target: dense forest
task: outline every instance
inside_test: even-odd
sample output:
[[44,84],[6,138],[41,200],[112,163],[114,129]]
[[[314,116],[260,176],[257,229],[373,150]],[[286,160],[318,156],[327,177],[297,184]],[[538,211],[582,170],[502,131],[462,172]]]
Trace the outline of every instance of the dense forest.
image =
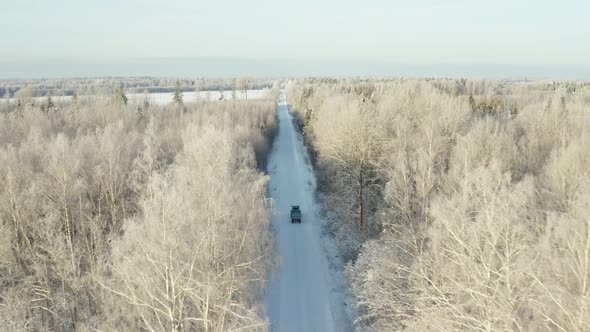
[[574,82],[507,82],[454,79],[340,80],[305,79],[288,81],[286,93],[314,159],[329,233],[335,237],[339,251],[347,262],[348,281],[356,312],[355,329],[360,330],[397,331],[589,331],[590,324],[590,84]]
[[[308,79],[288,80],[284,89],[293,115],[308,148],[317,177],[325,230],[344,262],[349,294],[354,306],[354,329],[363,331],[588,331],[590,322],[590,84],[579,82],[518,82],[453,79]],[[11,331],[265,331],[270,329],[263,295],[277,258],[270,222],[272,210],[267,206],[268,176],[263,173],[278,126],[276,110],[280,84],[275,82],[267,99],[183,102],[184,86],[199,90],[198,81],[161,83],[174,86],[174,102],[164,105],[127,97],[128,85],[105,80],[83,96],[57,102],[50,95],[36,99],[35,85],[24,85],[0,101],[0,328]],[[225,80],[238,89],[238,80]]]
[[3,103],[0,115],[0,274],[0,330],[7,331],[218,331],[240,328],[247,330],[265,330],[267,325],[260,293],[272,261],[272,238],[269,232],[269,216],[265,203],[268,178],[262,171],[276,130],[275,99],[213,102],[182,103],[182,93],[174,97],[176,102],[165,106],[151,105],[148,100],[135,104],[129,103],[122,88],[118,85],[109,96],[101,95],[57,105],[49,98],[36,106],[27,94],[18,95],[16,101]]

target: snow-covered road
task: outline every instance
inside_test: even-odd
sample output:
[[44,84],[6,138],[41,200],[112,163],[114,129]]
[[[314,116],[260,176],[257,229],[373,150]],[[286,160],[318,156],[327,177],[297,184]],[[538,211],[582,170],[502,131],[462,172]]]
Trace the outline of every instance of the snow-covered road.
[[[281,97],[278,107],[279,129],[269,160],[268,171],[270,178],[270,196],[274,199],[275,211],[272,220],[279,252],[279,265],[270,281],[267,298],[268,312],[271,324],[271,331],[295,331],[299,332],[312,331],[350,331],[348,320],[345,311],[344,296],[342,292],[343,282],[341,273],[330,268],[324,241],[329,240],[321,235],[320,214],[314,198],[316,184],[314,174],[301,136],[296,129],[287,108],[284,97]],[[289,214],[291,205],[300,205],[302,212],[302,224],[291,224]]]

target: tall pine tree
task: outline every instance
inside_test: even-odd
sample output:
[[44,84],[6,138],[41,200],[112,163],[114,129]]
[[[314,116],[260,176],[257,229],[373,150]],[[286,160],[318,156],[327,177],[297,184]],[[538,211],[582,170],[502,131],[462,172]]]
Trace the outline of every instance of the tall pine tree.
[[183,106],[183,95],[179,81],[176,81],[176,87],[175,92],[173,98],[173,102],[177,104],[179,106]]

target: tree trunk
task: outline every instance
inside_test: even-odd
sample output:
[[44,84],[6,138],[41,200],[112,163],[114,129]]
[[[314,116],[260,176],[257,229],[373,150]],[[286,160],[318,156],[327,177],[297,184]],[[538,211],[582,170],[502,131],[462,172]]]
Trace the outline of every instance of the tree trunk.
[[361,166],[359,170],[358,185],[357,191],[358,213],[358,221],[360,229],[364,228],[363,227],[364,220],[363,219],[364,212],[363,187],[363,167]]

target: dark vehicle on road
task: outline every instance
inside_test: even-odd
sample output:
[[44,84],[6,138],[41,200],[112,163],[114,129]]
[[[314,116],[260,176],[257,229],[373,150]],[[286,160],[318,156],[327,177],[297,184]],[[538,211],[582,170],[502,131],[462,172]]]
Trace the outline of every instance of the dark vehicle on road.
[[291,218],[291,223],[301,223],[301,211],[299,206],[293,206],[292,205],[290,214]]

